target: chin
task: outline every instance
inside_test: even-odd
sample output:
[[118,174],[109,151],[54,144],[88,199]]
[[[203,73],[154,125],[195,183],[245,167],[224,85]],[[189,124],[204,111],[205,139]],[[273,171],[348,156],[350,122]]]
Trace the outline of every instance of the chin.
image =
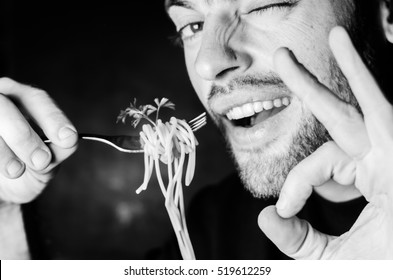
[[251,192],[254,197],[263,198],[278,197],[279,194],[286,177],[292,167],[298,163],[291,157],[289,151],[290,147],[289,143],[280,143],[272,143],[269,148],[265,149],[238,150],[235,148],[231,148],[232,156],[234,160],[241,179],[246,189]]
[[322,124],[317,121],[310,113],[303,112],[297,123],[292,130],[288,130],[272,139],[267,142],[262,142],[259,147],[254,145],[247,149],[239,149],[237,145],[232,143],[231,138],[228,132],[225,133],[226,138],[241,179],[246,189],[251,192],[254,197],[265,199],[278,196],[289,172],[302,160],[308,156],[324,143],[331,140],[331,138]]

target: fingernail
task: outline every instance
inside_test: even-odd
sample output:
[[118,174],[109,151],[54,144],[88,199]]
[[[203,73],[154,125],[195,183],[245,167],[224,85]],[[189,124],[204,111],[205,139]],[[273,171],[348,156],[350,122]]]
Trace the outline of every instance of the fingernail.
[[75,131],[72,129],[68,127],[64,127],[62,128],[61,128],[58,134],[60,140],[64,140],[74,135],[76,135],[76,131]]
[[38,148],[33,154],[31,159],[33,164],[37,169],[41,169],[46,167],[50,156],[48,152]]
[[282,196],[281,195],[276,205],[276,208],[281,211],[286,209],[287,207],[287,200]]
[[13,177],[19,174],[20,170],[23,168],[23,164],[18,160],[17,159],[13,159],[8,163],[7,167],[7,171],[9,175]]

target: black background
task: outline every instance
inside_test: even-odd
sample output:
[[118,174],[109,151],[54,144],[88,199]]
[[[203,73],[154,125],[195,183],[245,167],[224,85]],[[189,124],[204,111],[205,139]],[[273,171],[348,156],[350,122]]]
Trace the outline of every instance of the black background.
[[[167,97],[178,105],[174,116],[190,119],[202,112],[203,108],[192,88],[187,76],[181,48],[173,46],[170,39],[175,30],[165,12],[163,0],[145,1],[94,1],[38,1],[2,0],[0,8],[2,12],[1,25],[1,73],[14,79],[46,90],[54,99],[81,132],[116,134],[133,132],[129,125],[116,124],[116,116],[135,96],[141,104],[151,102],[156,97]],[[147,251],[163,243],[172,231],[163,203],[163,198],[154,177],[146,191],[138,196],[134,191],[143,181],[143,159],[141,155],[122,154],[107,146],[97,143],[81,142],[78,151],[64,163],[55,179],[38,199],[25,207],[27,229],[34,258],[75,259],[139,259],[144,257]],[[231,162],[225,152],[225,146],[210,121],[208,126],[196,134],[201,145],[198,149],[196,175],[193,184],[185,190],[187,205],[194,194],[204,186],[219,180],[233,169]]]

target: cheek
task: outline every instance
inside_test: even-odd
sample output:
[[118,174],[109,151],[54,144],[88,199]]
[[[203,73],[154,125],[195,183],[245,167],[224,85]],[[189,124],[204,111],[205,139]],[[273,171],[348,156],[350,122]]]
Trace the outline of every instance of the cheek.
[[291,49],[302,64],[312,73],[317,76],[319,80],[326,84],[330,79],[330,63],[333,56],[328,43],[328,39],[330,31],[333,27],[337,25],[337,20],[334,9],[332,7],[330,1],[313,1],[312,4],[312,8],[305,10],[301,13],[295,15],[294,19],[286,27],[287,30],[285,40],[281,43],[283,44]]
[[[308,26],[308,28],[297,29],[289,35],[287,45],[294,53],[300,63],[304,65],[306,69],[312,73],[323,84],[330,87],[332,75],[331,62],[334,59],[328,43],[328,37],[329,31],[321,29],[316,30]],[[302,37],[302,41],[298,39]],[[297,39],[297,44],[291,42],[296,42]]]
[[254,62],[258,62],[258,70],[262,67],[266,70],[273,69],[273,57],[276,50],[281,47],[286,47],[292,50],[300,61],[313,73],[323,73],[327,71],[332,55],[328,45],[328,35],[332,27],[337,25],[334,12],[329,1],[309,1],[307,8],[299,9],[288,16],[272,24],[267,24],[264,19],[252,18],[246,18],[242,20],[242,27],[238,35],[239,41],[243,42],[243,49],[254,57]]

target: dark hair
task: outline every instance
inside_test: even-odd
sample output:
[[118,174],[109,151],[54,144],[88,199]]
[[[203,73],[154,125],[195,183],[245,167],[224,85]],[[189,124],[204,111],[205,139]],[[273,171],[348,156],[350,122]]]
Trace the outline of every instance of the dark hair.
[[391,11],[389,21],[392,21],[393,15],[393,4],[391,0],[369,1],[371,0],[352,0],[355,5],[354,20],[349,31],[356,47],[360,52],[365,62],[373,73],[380,86],[391,103],[393,102],[393,83],[391,79],[393,68],[393,45],[383,36],[384,32],[382,26],[382,22],[380,16],[380,5],[383,1]]
[[393,6],[391,2],[391,0],[384,0],[385,3],[389,10],[388,22],[391,23],[393,23]]

